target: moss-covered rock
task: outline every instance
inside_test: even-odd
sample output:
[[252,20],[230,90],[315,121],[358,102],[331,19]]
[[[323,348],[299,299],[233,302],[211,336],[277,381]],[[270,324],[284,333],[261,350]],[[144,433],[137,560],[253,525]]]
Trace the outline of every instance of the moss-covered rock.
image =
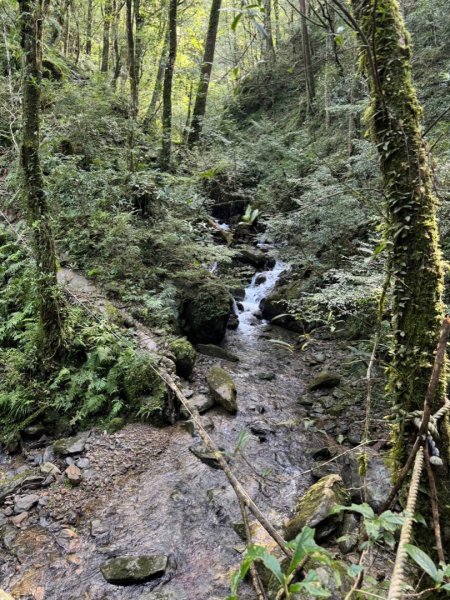
[[53,444],[53,449],[56,455],[65,456],[74,454],[78,454],[83,452],[86,442],[91,432],[87,431],[88,432],[82,432],[77,435],[73,437],[56,440]]
[[107,428],[108,434],[112,434],[117,432],[124,427],[126,423],[125,419],[124,419],[120,417],[116,417],[112,419],[108,422]]
[[212,344],[197,344],[197,350],[202,354],[216,358],[232,362],[238,362],[239,358],[234,354],[228,350],[219,346]]
[[323,371],[312,380],[308,387],[309,390],[312,391],[320,389],[330,389],[339,385],[341,381],[341,377],[338,373],[327,371]]
[[113,558],[105,562],[100,568],[102,574],[106,581],[113,584],[120,585],[129,585],[142,583],[161,576],[165,573],[168,561],[167,556],[161,555],[148,556],[144,555],[136,557],[121,557]]
[[286,281],[275,287],[275,289],[262,301],[260,306],[263,317],[269,321],[272,321],[276,324],[287,329],[298,332],[304,332],[304,324],[296,315],[292,313],[291,303],[296,303],[300,300],[300,295],[303,285],[301,281],[293,281],[295,282]]
[[196,351],[188,340],[184,338],[174,339],[169,345],[169,348],[175,357],[176,371],[177,375],[186,379],[189,378],[192,373],[196,361],[197,355]]
[[230,375],[223,369],[217,366],[213,366],[208,372],[207,377],[207,382],[212,396],[216,401],[220,405],[229,412],[233,414],[237,413],[237,394],[234,382]]
[[295,538],[305,525],[316,529],[316,538],[319,540],[324,537],[320,534],[324,532],[330,533],[332,530],[337,528],[342,519],[342,514],[329,516],[332,509],[336,504],[347,505],[350,503],[350,497],[345,488],[342,480],[339,475],[332,474],[321,479],[309,488],[305,495],[301,498],[297,506],[294,517],[289,521],[285,528],[285,536],[287,540],[291,540]]
[[204,281],[184,288],[180,309],[180,325],[183,332],[192,343],[206,343],[219,344],[224,337],[232,307],[232,297],[223,285],[215,281]]

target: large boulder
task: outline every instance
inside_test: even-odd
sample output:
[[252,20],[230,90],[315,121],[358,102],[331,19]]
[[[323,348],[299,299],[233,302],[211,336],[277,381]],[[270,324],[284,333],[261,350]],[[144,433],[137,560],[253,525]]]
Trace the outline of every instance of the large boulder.
[[237,394],[234,382],[230,375],[223,369],[217,366],[213,366],[207,373],[207,382],[212,396],[218,404],[222,406],[224,409],[233,414],[237,413]]
[[292,282],[281,279],[281,283],[275,287],[273,291],[264,299],[261,301],[260,308],[263,316],[266,320],[271,321],[275,324],[290,330],[303,333],[306,325],[292,313],[291,303],[298,302],[303,285],[301,281]]
[[87,432],[82,432],[77,435],[73,437],[56,440],[53,444],[53,449],[56,455],[65,456],[74,454],[78,454],[84,451],[85,445],[90,434],[88,430]]
[[329,371],[322,371],[311,381],[308,387],[309,391],[314,391],[320,389],[330,389],[335,387],[339,385],[341,381],[341,376],[337,373]]
[[342,521],[342,514],[329,515],[335,505],[350,505],[350,497],[345,488],[344,483],[340,476],[332,474],[321,479],[310,487],[304,496],[300,499],[296,508],[294,517],[288,522],[285,528],[285,536],[287,540],[291,540],[295,538],[305,525],[316,529],[316,539],[320,541],[335,531]]
[[197,347],[198,352],[205,355],[216,358],[232,362],[238,362],[239,358],[234,354],[228,350],[219,346],[212,344],[198,344]]
[[186,379],[191,375],[196,362],[197,354],[191,343],[186,339],[180,338],[175,340],[174,340],[169,344],[169,348],[175,357],[176,371],[177,375]]
[[183,332],[192,343],[219,344],[225,336],[228,321],[232,308],[232,297],[223,285],[215,281],[206,281],[196,285],[186,286],[183,292],[179,315],[180,325]]
[[368,460],[365,474],[360,474],[360,460],[358,454],[353,452],[346,455],[342,458],[341,476],[347,488],[351,490],[353,500],[358,503],[364,501],[366,502],[376,511],[380,510],[384,504],[391,490],[391,481],[392,477],[383,457],[372,449],[367,448],[364,450],[367,454]]
[[276,261],[266,253],[256,248],[250,246],[246,246],[241,248],[238,256],[238,260],[246,264],[249,264],[253,266],[258,269],[269,268],[273,267]]
[[165,573],[168,562],[167,556],[161,555],[157,555],[151,556],[143,555],[135,557],[119,557],[108,560],[100,567],[101,572],[106,581],[113,584],[120,585],[130,585],[143,583],[161,576]]

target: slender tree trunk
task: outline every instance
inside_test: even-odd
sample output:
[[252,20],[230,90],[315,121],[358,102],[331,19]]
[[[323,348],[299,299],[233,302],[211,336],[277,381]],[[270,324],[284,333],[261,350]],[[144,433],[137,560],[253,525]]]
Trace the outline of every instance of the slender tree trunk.
[[160,159],[160,166],[162,170],[169,170],[171,162],[171,145],[172,123],[172,89],[174,69],[176,59],[177,47],[177,16],[178,0],[170,0],[169,4],[168,25],[168,35],[169,39],[168,56],[165,70],[163,88],[162,140],[162,145]]
[[143,124],[144,130],[148,133],[150,133],[151,127],[157,115],[161,97],[168,50],[169,40],[169,30],[167,27],[164,33],[163,30],[164,39],[157,71],[152,95]]
[[87,55],[90,55],[92,50],[92,29],[93,7],[93,0],[87,0],[87,17],[86,28],[86,38],[85,51]]
[[[392,457],[396,468],[403,463],[412,439],[416,434],[412,426],[407,426],[406,414],[422,408],[432,369],[434,355],[444,314],[442,298],[443,288],[443,269],[436,218],[437,200],[433,193],[433,180],[429,154],[421,132],[422,113],[412,81],[410,39],[396,0],[352,0],[356,20],[360,28],[361,51],[368,71],[371,100],[371,132],[379,153],[389,216],[388,241],[391,253],[393,280],[392,362],[389,367],[389,391],[394,403],[393,416],[395,420]],[[448,419],[441,421],[439,444],[444,463],[439,480],[439,497],[443,520],[450,518],[449,467],[449,438]],[[445,373],[443,371],[440,390],[432,405],[432,413],[442,406],[445,394]]]
[[133,0],[126,0],[126,22],[127,36],[128,58],[128,63],[130,87],[130,115],[133,120],[136,120],[138,109],[138,87],[137,70],[135,48],[135,38],[133,28]]
[[205,44],[203,60],[194,108],[191,126],[191,130],[188,137],[188,144],[191,148],[199,139],[201,134],[205,113],[210,80],[214,58],[217,34],[220,16],[221,0],[212,0],[208,27]]
[[105,0],[104,10],[103,33],[102,57],[101,62],[101,69],[100,69],[102,73],[107,73],[109,69],[110,40],[110,33],[112,17],[112,4],[111,0]]
[[274,0],[274,8],[275,30],[275,43],[277,47],[277,49],[281,42],[280,16],[280,9],[279,0]]
[[312,68],[312,58],[310,40],[306,17],[306,0],[300,0],[300,11],[302,43],[302,50],[305,74],[308,113],[311,114],[313,111],[313,105],[315,97],[315,87],[314,74]]
[[44,190],[44,184],[40,161],[40,111],[42,44],[42,0],[19,0],[20,14],[21,44],[23,52],[23,113],[22,136],[20,153],[27,207],[27,220],[33,234],[33,247],[37,272],[37,292],[39,308],[41,332],[41,346],[40,351],[45,368],[54,356],[58,354],[62,347],[62,330],[60,304],[57,282],[57,261],[53,235],[51,227],[48,207]]
[[265,56],[267,61],[271,63],[275,60],[275,51],[273,39],[272,24],[272,0],[264,0],[264,18],[265,40]]
[[69,50],[70,27],[71,7],[71,0],[66,0],[65,4],[64,15],[64,24],[63,47],[63,52],[65,57],[67,58]]
[[135,35],[135,59],[136,71],[137,83],[139,84],[142,74],[142,62],[144,57],[143,30],[145,22],[141,10],[141,4],[140,0],[134,0]]

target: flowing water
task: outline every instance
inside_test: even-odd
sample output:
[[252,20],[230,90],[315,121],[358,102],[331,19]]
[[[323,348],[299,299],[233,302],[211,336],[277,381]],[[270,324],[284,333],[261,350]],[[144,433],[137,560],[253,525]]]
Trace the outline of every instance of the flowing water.
[[[218,600],[228,596],[230,576],[239,563],[244,544],[232,526],[242,520],[236,499],[223,473],[204,464],[188,450],[196,442],[181,424],[161,429],[141,424],[132,424],[112,437],[95,431],[88,442],[87,455],[91,459],[90,479],[76,489],[66,490],[54,485],[45,492],[49,517],[40,517],[19,532],[12,544],[17,560],[8,556],[0,571],[1,586],[15,593],[15,597],[45,600],[99,599],[182,600]],[[298,497],[310,483],[310,476],[302,473],[311,465],[305,454],[306,440],[302,422],[304,415],[296,399],[304,390],[305,367],[298,356],[269,342],[271,337],[293,342],[295,334],[268,325],[254,316],[263,297],[269,293],[285,266],[279,260],[273,269],[264,273],[266,280],[258,285],[256,274],[246,292],[238,330],[228,333],[225,346],[239,357],[239,362],[233,363],[200,356],[190,389],[206,393],[205,376],[210,366],[218,363],[232,375],[237,387],[239,410],[237,416],[231,416],[216,408],[204,415],[205,424],[214,425],[211,436],[217,445],[232,455],[243,432],[247,432],[244,455],[232,461],[234,471],[255,501],[277,527],[281,527]],[[178,565],[172,577],[155,590],[153,583],[124,587],[114,586],[105,582],[98,568],[110,556],[170,553]],[[244,584],[241,598],[254,598],[254,592]],[[69,513],[80,513],[75,525],[70,527]]]

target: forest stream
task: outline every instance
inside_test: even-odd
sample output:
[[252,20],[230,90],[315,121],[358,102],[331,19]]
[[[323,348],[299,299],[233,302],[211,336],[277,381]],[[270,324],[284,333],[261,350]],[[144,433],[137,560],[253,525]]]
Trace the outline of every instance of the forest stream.
[[[19,590],[33,598],[58,599],[162,598],[184,600],[224,598],[228,593],[231,572],[238,566],[244,544],[233,526],[241,521],[238,502],[223,473],[203,462],[190,451],[190,446],[202,447],[197,437],[192,437],[183,423],[160,429],[145,424],[130,424],[112,436],[93,430],[80,457],[89,462],[80,488],[53,487],[40,491],[38,517],[23,529],[11,527],[9,544],[16,556],[16,569],[9,568],[4,584],[15,593]],[[278,261],[271,271],[256,274],[246,291],[240,314],[240,325],[237,330],[228,332],[224,347],[240,359],[237,363],[200,356],[192,380],[184,392],[206,394],[205,372],[213,364],[221,364],[232,376],[236,384],[239,410],[235,417],[213,407],[202,419],[218,447],[232,455],[240,438],[244,458],[237,453],[233,462],[235,471],[254,500],[276,526],[281,526],[298,497],[311,484],[311,476],[306,474],[310,461],[305,453],[306,437],[299,425],[303,412],[297,400],[304,389],[304,364],[299,354],[289,352],[285,347],[271,343],[271,339],[294,342],[294,334],[270,325],[254,316],[260,301],[273,287],[285,266]],[[161,553],[169,556],[169,567],[163,580],[123,588],[106,583],[99,568],[110,557]],[[43,461],[42,451],[31,451],[29,460]],[[258,286],[255,279],[262,274],[266,278]]]

